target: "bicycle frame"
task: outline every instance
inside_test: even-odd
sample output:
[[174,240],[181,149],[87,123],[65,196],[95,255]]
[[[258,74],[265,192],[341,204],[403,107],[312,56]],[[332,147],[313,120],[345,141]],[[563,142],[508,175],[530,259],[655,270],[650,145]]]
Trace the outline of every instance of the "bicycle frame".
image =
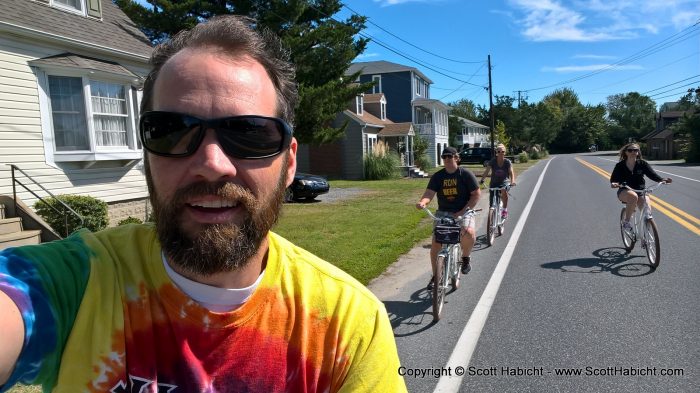
[[660,241],[657,227],[653,218],[647,195],[650,194],[666,183],[662,182],[643,190],[633,189],[623,184],[619,187],[630,190],[638,194],[642,201],[641,209],[635,206],[635,211],[632,215],[632,229],[631,233],[627,233],[623,226],[626,208],[622,209],[620,217],[621,234],[625,248],[628,253],[633,249],[637,239],[641,237],[641,248],[645,250],[651,266],[655,268],[659,265],[660,259]]
[[502,186],[489,188],[489,191],[495,193],[490,207],[487,225],[487,242],[489,246],[494,244],[496,231],[498,231],[499,236],[503,234],[505,221],[502,217],[502,210],[501,191],[504,190],[508,192],[512,186],[509,184]]
[[[453,291],[459,288],[461,275],[461,271],[459,262],[461,258],[461,245],[459,242],[454,244],[443,244],[436,258],[436,268],[432,292],[433,304],[433,316],[435,321],[438,321],[441,317],[444,300],[450,282]],[[437,217],[425,207],[424,209],[433,220],[439,224],[452,225],[458,225],[460,228],[460,240],[464,221],[476,215],[476,210],[468,210],[461,216],[455,218],[449,217]]]

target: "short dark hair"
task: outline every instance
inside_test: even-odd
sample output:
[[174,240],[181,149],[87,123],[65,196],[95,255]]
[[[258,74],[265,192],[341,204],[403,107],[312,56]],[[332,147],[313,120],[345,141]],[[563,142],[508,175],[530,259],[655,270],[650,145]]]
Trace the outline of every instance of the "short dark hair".
[[261,64],[267,72],[277,92],[277,115],[291,125],[294,125],[294,109],[298,100],[298,92],[295,80],[295,69],[290,60],[290,52],[284,48],[280,39],[273,32],[257,23],[253,18],[237,15],[221,15],[212,18],[188,30],[184,30],[174,35],[171,39],[156,46],[151,56],[150,63],[153,67],[144,82],[141,112],[153,110],[153,92],[157,77],[163,65],[178,52],[186,48],[217,47],[221,49],[225,55],[232,57],[242,55],[248,55]]

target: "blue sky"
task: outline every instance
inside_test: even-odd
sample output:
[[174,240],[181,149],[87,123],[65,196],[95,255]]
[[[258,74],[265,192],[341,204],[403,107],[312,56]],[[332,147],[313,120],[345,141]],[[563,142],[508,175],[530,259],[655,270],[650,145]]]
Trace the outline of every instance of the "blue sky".
[[346,7],[336,17],[344,18],[354,11],[369,18],[363,34],[375,40],[357,60],[362,61],[384,60],[416,67],[433,81],[431,97],[447,103],[466,98],[480,105],[488,106],[486,58],[491,54],[493,90],[495,95],[521,96],[531,102],[537,102],[557,88],[572,87],[583,104],[605,103],[608,96],[619,93],[638,92],[652,97],[659,104],[676,100],[691,86],[700,86],[700,0],[598,0],[576,1],[548,0],[344,0]]

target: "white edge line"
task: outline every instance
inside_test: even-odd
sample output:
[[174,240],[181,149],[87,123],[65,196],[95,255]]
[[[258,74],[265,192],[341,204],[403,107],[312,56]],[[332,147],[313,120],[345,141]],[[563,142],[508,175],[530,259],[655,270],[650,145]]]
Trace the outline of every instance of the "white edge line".
[[[514,229],[511,237],[483,293],[468,321],[445,367],[453,371],[440,377],[434,392],[458,392],[479,338],[514,251],[515,247],[523,229],[528,216],[542,183],[544,175],[549,165],[555,157],[548,161],[541,174],[528,202]],[[458,367],[462,367],[465,372],[457,376],[454,370]]]
[[[656,169],[656,172],[658,172],[674,176],[675,177],[681,178],[692,181],[699,182],[700,182],[700,180],[690,178],[682,176],[672,173],[663,171]],[[616,161],[611,159],[603,158],[601,156],[601,159],[610,161],[614,162],[618,162]]]

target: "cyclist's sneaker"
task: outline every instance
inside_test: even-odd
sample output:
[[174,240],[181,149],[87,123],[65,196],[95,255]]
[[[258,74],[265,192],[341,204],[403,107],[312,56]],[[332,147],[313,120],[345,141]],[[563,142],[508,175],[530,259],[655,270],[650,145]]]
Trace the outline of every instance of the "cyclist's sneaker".
[[470,257],[462,257],[462,263],[461,270],[462,274],[467,274],[471,270],[470,261]]
[[426,288],[427,288],[428,291],[432,291],[432,290],[434,286],[434,276],[431,276],[431,278]]
[[506,208],[503,208],[501,214],[501,218],[505,220],[508,216],[508,212]]

